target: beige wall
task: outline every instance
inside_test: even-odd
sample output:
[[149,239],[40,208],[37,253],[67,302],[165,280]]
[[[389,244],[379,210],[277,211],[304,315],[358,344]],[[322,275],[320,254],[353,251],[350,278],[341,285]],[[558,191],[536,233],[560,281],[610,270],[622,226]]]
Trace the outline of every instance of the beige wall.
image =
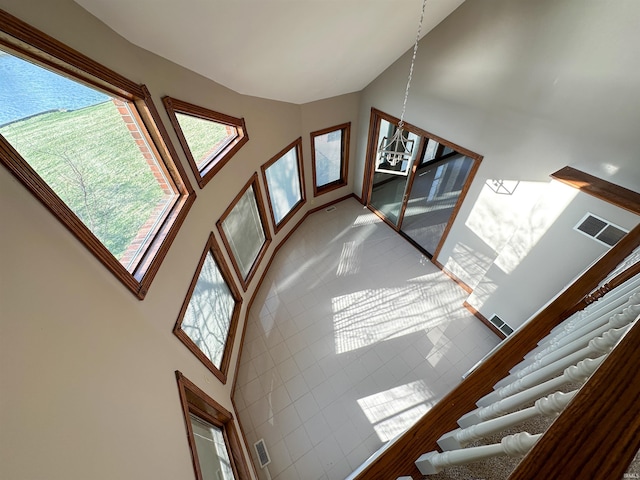
[[[226,207],[259,166],[299,136],[303,137],[307,199],[313,199],[310,165],[309,131],[350,121],[356,125],[359,95],[355,94],[302,106],[243,96],[128,43],[70,0],[40,1],[0,0],[0,7],[129,78],[147,85],[198,196],[143,302],[135,299],[4,167],[0,167],[0,379],[0,479],[107,479],[148,478],[161,479],[194,478],[174,374],[177,369],[231,411],[230,393],[232,381],[223,386],[171,333],[206,240]],[[160,100],[164,94],[234,116],[245,117],[250,140],[203,190],[198,189]],[[310,201],[271,245],[268,255],[312,206]],[[242,317],[267,262],[263,262],[245,297]],[[230,378],[233,378],[242,332],[240,328],[233,349]],[[351,193],[348,186],[327,196],[327,201]],[[319,197],[314,206],[326,200]]]
[[[637,216],[550,182],[549,174],[569,165],[636,191],[640,191],[640,136],[637,129],[640,124],[640,31],[637,27],[640,3],[633,0],[610,2],[572,0],[468,0],[420,42],[405,120],[484,156],[483,163],[437,260],[477,291],[468,301],[487,317],[496,312],[515,327],[520,324],[606,248],[571,230],[588,210],[628,229],[638,222]],[[412,53],[408,52],[362,92],[354,190],[360,192],[371,106],[399,117]],[[487,184],[489,180],[505,180],[518,185],[512,195],[496,195]]]
[[[246,119],[250,141],[202,191],[198,189],[173,132],[169,131],[198,197],[143,302],[138,301],[2,166],[0,175],[0,478],[25,479],[193,478],[174,374],[177,369],[230,410],[230,383],[222,386],[171,332],[203,247],[219,216],[253,172],[290,142],[302,135],[308,204],[279,234],[269,254],[308,209],[352,192],[360,195],[370,107],[399,116],[409,64],[406,54],[363,92],[300,106],[243,96],[130,44],[69,0],[0,0],[1,7],[129,78],[148,86],[158,107],[164,94]],[[570,230],[587,209],[627,228],[638,222],[636,216],[549,183],[548,174],[568,164],[639,191],[640,116],[640,42],[634,20],[640,13],[640,4],[634,0],[613,2],[494,0],[469,0],[421,42],[406,120],[486,157],[439,260],[476,289],[470,301],[486,315],[496,312],[512,324],[521,320],[605,249]],[[350,186],[313,199],[310,164],[309,131],[352,121]],[[484,183],[492,178],[520,182],[513,196],[496,196]],[[231,364],[234,369],[242,331],[237,332]],[[243,312],[256,285],[255,279],[245,296]],[[164,125],[170,126],[166,113],[159,108]]]

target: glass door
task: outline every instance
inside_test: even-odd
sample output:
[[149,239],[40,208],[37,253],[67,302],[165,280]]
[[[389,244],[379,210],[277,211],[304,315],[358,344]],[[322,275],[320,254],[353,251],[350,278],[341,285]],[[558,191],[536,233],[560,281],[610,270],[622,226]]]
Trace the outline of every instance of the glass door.
[[366,196],[368,206],[399,232],[430,257],[437,255],[481,160],[481,156],[406,123],[407,140],[412,140],[415,147],[409,162],[399,163],[393,167],[376,168],[376,152],[384,137],[390,138],[397,128],[398,120],[373,108],[367,166],[363,191]]
[[[372,185],[369,204],[383,216],[390,223],[398,229],[402,215],[412,169],[420,150],[420,137],[414,133],[405,130],[406,136],[409,141],[413,141],[413,150],[411,159],[407,162],[401,162],[394,166],[387,166],[383,169],[373,171]],[[380,145],[384,137],[391,138],[395,133],[397,126],[384,119],[380,119],[376,145]]]
[[407,199],[407,203],[400,231],[431,255],[434,254],[444,234],[474,163],[472,159],[452,150],[451,153],[422,164],[416,171],[411,190]]

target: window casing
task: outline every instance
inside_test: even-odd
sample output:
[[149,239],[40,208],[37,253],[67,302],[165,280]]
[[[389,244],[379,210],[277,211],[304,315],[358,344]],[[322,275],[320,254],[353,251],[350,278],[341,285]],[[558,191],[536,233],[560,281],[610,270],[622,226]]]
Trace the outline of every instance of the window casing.
[[233,282],[229,270],[224,262],[221,252],[217,245],[212,232],[200,260],[174,328],[174,333],[222,383],[226,383],[227,373],[236,332],[242,299],[240,293]]
[[302,161],[302,139],[301,137],[286,147],[261,167],[264,182],[267,189],[267,197],[269,201],[269,208],[274,227],[276,233],[301,209],[305,202],[303,166]]
[[178,384],[179,394],[192,461],[197,480],[209,480],[203,476],[201,465],[207,463],[206,458],[201,462],[200,456],[207,453],[199,450],[195,439],[193,421],[199,422],[205,426],[209,424],[220,433],[226,447],[226,460],[235,480],[250,480],[249,466],[243,453],[240,436],[236,427],[233,415],[189,380],[181,372],[175,371]]
[[253,276],[271,241],[271,237],[266,221],[265,210],[256,172],[234,199],[217,223],[217,227],[231,259],[236,273],[245,292]]
[[191,425],[193,430],[196,449],[200,468],[203,478],[207,479],[226,480],[234,480],[235,478],[231,464],[229,453],[227,447],[223,429],[208,422],[193,414],[190,414]]
[[[44,72],[85,89],[89,88],[110,101],[99,107],[111,110],[109,125],[120,123],[119,130],[125,132],[124,136],[109,137],[113,144],[101,140],[95,145],[91,144],[85,129],[78,127],[77,132],[81,140],[64,145],[52,153],[45,153],[43,167],[34,168],[35,151],[59,138],[55,129],[60,123],[34,122],[35,115],[23,115],[9,125],[3,125],[0,137],[0,162],[42,203],[129,289],[140,299],[144,297],[195,197],[180,163],[175,161],[177,155],[162,124],[146,86],[136,84],[5,12],[0,9],[0,47],[9,57],[23,59],[39,72]],[[159,191],[155,199],[148,200],[141,224],[125,227],[117,224],[115,235],[126,239],[111,245],[108,235],[96,227],[98,215],[94,210],[87,214],[82,205],[73,205],[58,186],[56,191],[45,179],[58,163],[70,168],[61,177],[72,179],[66,183],[77,186],[85,200],[93,196],[100,199],[95,203],[108,213],[128,205],[129,199],[113,206],[107,202],[117,202],[124,188],[136,202],[151,188]],[[114,192],[108,188],[121,187],[119,180],[111,180],[114,170],[107,170],[88,187],[88,174],[94,172],[96,166],[86,163],[88,155],[82,159],[68,148],[76,144],[88,152],[97,154],[102,149],[100,160],[109,160],[115,150],[134,149],[144,165],[145,175],[154,179],[145,187],[126,185]],[[37,135],[30,136],[19,132],[16,124],[31,120]],[[26,138],[33,143],[38,135],[43,141],[30,151],[21,140]],[[101,181],[113,183],[106,188],[96,186]],[[77,112],[56,112],[60,118]],[[95,111],[82,112],[94,120]],[[119,217],[118,222],[130,218],[128,213]],[[115,220],[105,220],[103,225],[114,224]],[[58,92],[52,89],[48,95],[55,96]],[[35,111],[40,117],[47,112]],[[127,167],[132,166],[125,154]],[[99,131],[101,126],[97,123],[94,130]]]
[[203,188],[213,177],[240,149],[249,140],[244,119],[234,117],[169,97],[164,97],[163,101],[169,117],[191,167],[200,187]]
[[344,124],[313,132],[310,134],[311,138],[312,165],[313,175],[314,197],[347,185],[350,136],[350,122]]

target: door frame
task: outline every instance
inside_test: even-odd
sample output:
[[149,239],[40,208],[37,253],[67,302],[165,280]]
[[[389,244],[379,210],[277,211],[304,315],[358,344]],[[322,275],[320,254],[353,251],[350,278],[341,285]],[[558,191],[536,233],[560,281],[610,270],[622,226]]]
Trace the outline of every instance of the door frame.
[[[362,192],[361,196],[363,204],[397,232],[418,248],[430,258],[432,262],[437,264],[437,258],[462,205],[482,160],[483,156],[418,127],[404,121],[404,129],[421,137],[418,156],[409,173],[402,205],[397,224],[392,223],[380,212],[371,205],[375,158],[378,147],[377,142],[381,121],[385,120],[395,125],[400,122],[398,118],[372,107],[370,117]],[[440,240],[433,254],[427,252],[401,230],[409,195],[413,186],[415,175],[425,151],[427,143],[424,139],[431,139],[460,153],[472,159],[473,163],[451,215]]]

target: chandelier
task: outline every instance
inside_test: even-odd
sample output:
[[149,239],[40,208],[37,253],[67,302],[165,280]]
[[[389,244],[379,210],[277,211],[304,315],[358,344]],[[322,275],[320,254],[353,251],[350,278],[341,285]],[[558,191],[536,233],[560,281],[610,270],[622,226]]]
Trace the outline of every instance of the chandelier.
[[407,176],[410,170],[415,140],[408,138],[409,132],[404,130],[404,118],[411,80],[423,22],[426,3],[426,0],[423,0],[421,14],[414,46],[410,69],[405,92],[401,116],[394,134],[390,137],[385,136],[382,140],[377,150],[375,172],[388,173]]

